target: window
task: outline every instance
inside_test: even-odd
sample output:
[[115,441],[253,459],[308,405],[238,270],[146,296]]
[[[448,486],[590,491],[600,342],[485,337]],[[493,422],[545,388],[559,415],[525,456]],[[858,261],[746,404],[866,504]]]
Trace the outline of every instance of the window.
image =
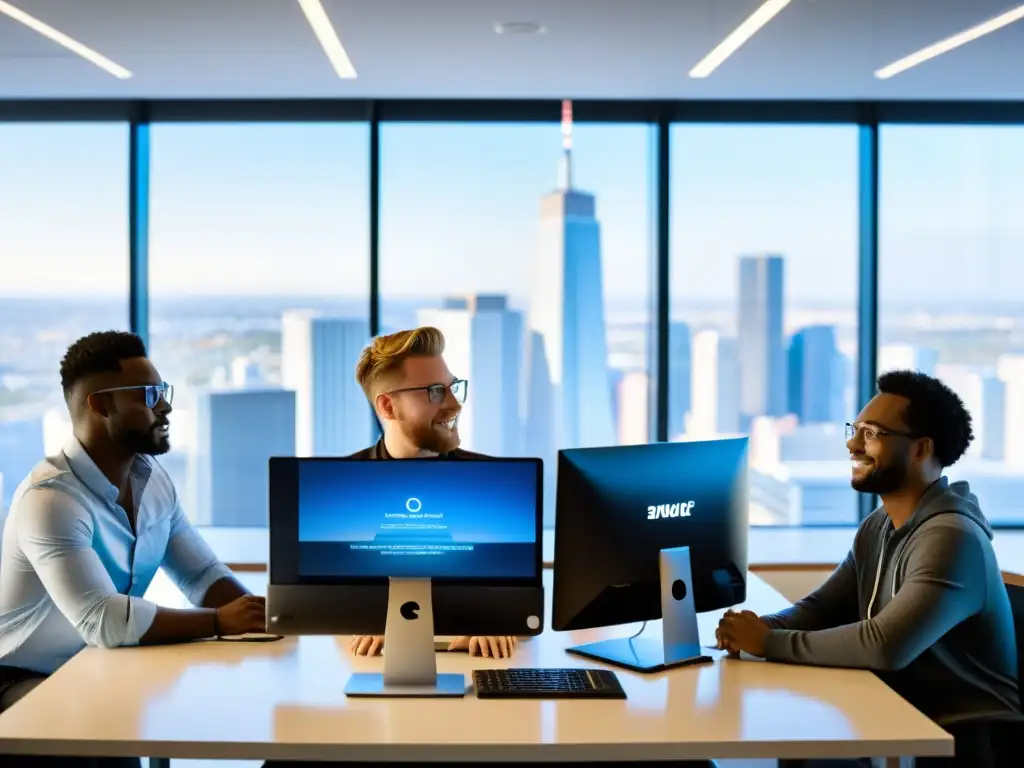
[[455,374],[470,379],[469,397],[459,424],[463,447],[488,454],[541,456],[545,462],[545,524],[553,523],[557,448],[647,442],[649,437],[649,328],[651,128],[645,125],[581,124],[573,128],[564,149],[559,124],[399,124],[381,127],[381,300],[384,331],[430,324],[439,327],[447,336],[446,360]]
[[975,438],[965,457],[947,472],[952,480],[967,480],[993,523],[1024,525],[1024,355],[1021,351],[1024,328],[1024,215],[1024,127],[894,125],[880,127],[880,158],[879,371],[911,367],[939,377],[961,396],[973,417]]
[[173,449],[164,459],[194,524],[224,526],[265,526],[267,521],[267,457],[274,455],[337,455],[366,446],[373,436],[370,412],[352,376],[358,353],[368,340],[369,242],[369,131],[366,123],[315,124],[154,125],[151,139],[150,354],[165,379],[176,385],[172,431]]
[[67,347],[79,337],[95,330],[127,329],[129,323],[128,300],[128,129],[126,124],[25,124],[0,125],[0,378],[0,513],[10,502],[16,488],[43,455],[56,452],[71,435],[70,422],[60,388],[59,363]]
[[858,143],[856,126],[800,125],[708,125],[674,125],[671,130],[671,306],[669,439],[692,439],[746,432],[751,438],[751,523],[774,525],[856,524],[856,494],[850,489],[850,472],[843,425],[854,408],[857,346],[858,242]]

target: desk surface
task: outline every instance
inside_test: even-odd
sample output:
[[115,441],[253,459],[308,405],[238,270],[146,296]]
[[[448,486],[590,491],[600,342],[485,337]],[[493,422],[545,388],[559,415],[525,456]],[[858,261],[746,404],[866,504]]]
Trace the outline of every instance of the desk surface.
[[[175,646],[84,651],[0,718],[0,752],[217,759],[268,759],[374,761],[581,761],[783,757],[884,757],[952,754],[952,739],[868,672],[831,670],[728,659],[651,676],[618,670],[628,701],[486,701],[470,696],[457,700],[349,700],[341,693],[349,672],[381,670],[382,659],[353,659],[347,651],[347,638],[303,637],[272,643],[199,643]],[[522,643],[511,663],[518,666],[590,666],[588,662],[564,653],[565,646],[626,633],[629,627],[571,633],[548,633]],[[779,609],[786,601],[755,575],[750,575],[746,607],[761,613]],[[511,664],[454,654],[438,654],[438,671],[469,673],[470,669]],[[711,642],[718,615],[701,616],[702,640]],[[660,622],[651,622],[646,632],[660,633]]]

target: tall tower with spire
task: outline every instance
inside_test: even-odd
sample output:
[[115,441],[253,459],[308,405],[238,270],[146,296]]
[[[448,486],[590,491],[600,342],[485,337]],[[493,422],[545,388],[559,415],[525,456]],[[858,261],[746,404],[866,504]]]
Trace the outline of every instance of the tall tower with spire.
[[567,99],[562,106],[562,154],[557,188],[541,200],[538,243],[529,316],[524,372],[524,446],[530,454],[545,458],[546,522],[550,522],[554,510],[555,452],[561,448],[588,447],[614,445],[616,438],[612,399],[612,386],[607,365],[607,349],[599,225],[593,195],[575,188],[572,173],[572,104]]
[[562,134],[562,147],[563,151],[560,163],[558,190],[568,190],[572,188],[572,167],[571,162],[572,140],[572,105],[571,100],[563,100],[562,105],[561,130]]

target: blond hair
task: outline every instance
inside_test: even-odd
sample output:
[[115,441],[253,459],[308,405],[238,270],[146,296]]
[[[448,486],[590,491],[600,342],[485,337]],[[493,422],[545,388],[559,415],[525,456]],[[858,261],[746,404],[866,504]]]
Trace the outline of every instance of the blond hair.
[[406,360],[415,357],[430,357],[443,355],[445,345],[445,339],[443,333],[435,327],[427,326],[375,337],[362,353],[356,367],[356,378],[369,401],[373,403],[377,395],[386,390],[390,382],[399,371]]

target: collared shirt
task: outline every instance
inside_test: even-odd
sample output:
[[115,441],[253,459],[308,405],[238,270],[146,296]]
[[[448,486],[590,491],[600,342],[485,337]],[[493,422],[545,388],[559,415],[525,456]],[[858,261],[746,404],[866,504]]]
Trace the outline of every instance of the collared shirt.
[[193,605],[201,605],[206,592],[216,581],[231,575],[187,520],[169,475],[152,457],[138,456],[132,467],[130,479],[134,504],[135,530],[126,511],[118,503],[119,489],[111,484],[74,437],[59,455],[42,460],[16,490],[3,530],[0,552],[0,664],[45,673],[53,672],[85,646],[113,647],[136,645],[153,623],[158,606],[142,598],[161,565]]

